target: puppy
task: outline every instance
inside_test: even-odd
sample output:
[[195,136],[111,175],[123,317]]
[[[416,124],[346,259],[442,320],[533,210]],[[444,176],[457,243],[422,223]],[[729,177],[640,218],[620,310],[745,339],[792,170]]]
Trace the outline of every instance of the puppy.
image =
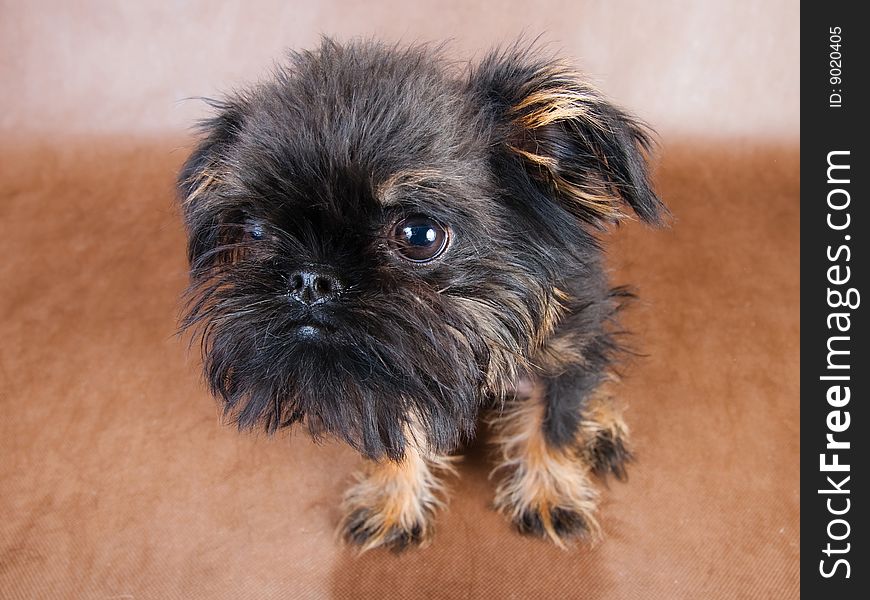
[[300,422],[315,436],[340,437],[370,460],[345,499],[344,537],[366,549],[382,546],[398,549],[430,539],[434,513],[443,501],[440,479],[451,467],[455,450],[474,435],[482,414],[490,413],[501,475],[494,504],[522,531],[545,536],[560,546],[573,536],[597,536],[595,474],[623,477],[630,454],[625,423],[606,390],[618,352],[615,318],[628,293],[607,283],[598,236],[607,226],[633,216],[655,225],[667,212],[650,185],[646,163],[651,138],[638,122],[608,101],[567,66],[518,46],[489,54],[475,66],[460,70],[427,46],[392,47],[366,41],[342,45],[326,39],[316,51],[297,53],[266,82],[213,104],[217,114],[202,124],[202,139],[179,175],[178,188],[187,231],[191,281],[182,328],[194,330],[201,343],[206,380],[239,428],[263,427],[270,432]]

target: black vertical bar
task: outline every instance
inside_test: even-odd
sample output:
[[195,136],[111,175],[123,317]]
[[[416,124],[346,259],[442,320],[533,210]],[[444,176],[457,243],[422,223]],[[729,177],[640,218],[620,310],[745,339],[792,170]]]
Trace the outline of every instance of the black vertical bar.
[[801,6],[801,420],[801,585],[805,598],[870,598],[870,556],[866,550],[870,540],[866,530],[867,494],[857,491],[870,486],[866,467],[870,429],[867,425],[870,359],[865,351],[868,345],[867,311],[870,307],[867,272],[870,267],[866,241],[870,234],[868,143],[865,113],[870,110],[866,81],[870,68],[866,59],[870,22],[858,14],[866,14],[867,4],[836,2],[804,2]]

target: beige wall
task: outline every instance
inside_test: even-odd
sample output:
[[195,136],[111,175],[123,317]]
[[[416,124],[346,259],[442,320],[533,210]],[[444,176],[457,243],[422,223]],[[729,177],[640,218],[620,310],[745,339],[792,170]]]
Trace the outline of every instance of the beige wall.
[[394,0],[344,1],[339,0],[214,2],[206,0],[143,2],[45,0],[32,2],[0,0],[0,129],[12,135],[49,134],[59,130],[74,133],[163,133],[180,131],[205,110],[199,102],[181,100],[188,96],[212,95],[263,75],[284,48],[311,46],[322,33],[344,38],[361,35],[396,40],[454,40],[452,54],[463,59],[524,32],[530,37],[543,32],[544,38],[577,62],[612,96],[651,123],[663,135],[699,135],[731,138],[749,136],[795,141],[799,130],[799,7],[794,0],[691,2],[676,0],[601,1],[415,2]]

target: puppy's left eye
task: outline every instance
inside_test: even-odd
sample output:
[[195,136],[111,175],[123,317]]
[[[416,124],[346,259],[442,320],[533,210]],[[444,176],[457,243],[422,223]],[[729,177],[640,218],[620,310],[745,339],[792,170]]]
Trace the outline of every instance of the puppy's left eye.
[[422,215],[414,215],[400,220],[394,226],[390,234],[390,241],[392,246],[397,253],[407,260],[418,263],[430,262],[442,254],[446,249],[449,238],[449,233],[447,228],[432,218]]

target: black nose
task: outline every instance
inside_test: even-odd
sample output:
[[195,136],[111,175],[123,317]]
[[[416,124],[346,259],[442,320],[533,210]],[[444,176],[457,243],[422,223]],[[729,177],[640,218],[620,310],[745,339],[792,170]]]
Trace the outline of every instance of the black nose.
[[289,279],[289,293],[291,298],[308,305],[320,304],[335,299],[342,290],[342,284],[336,276],[318,269],[307,267],[294,272]]

